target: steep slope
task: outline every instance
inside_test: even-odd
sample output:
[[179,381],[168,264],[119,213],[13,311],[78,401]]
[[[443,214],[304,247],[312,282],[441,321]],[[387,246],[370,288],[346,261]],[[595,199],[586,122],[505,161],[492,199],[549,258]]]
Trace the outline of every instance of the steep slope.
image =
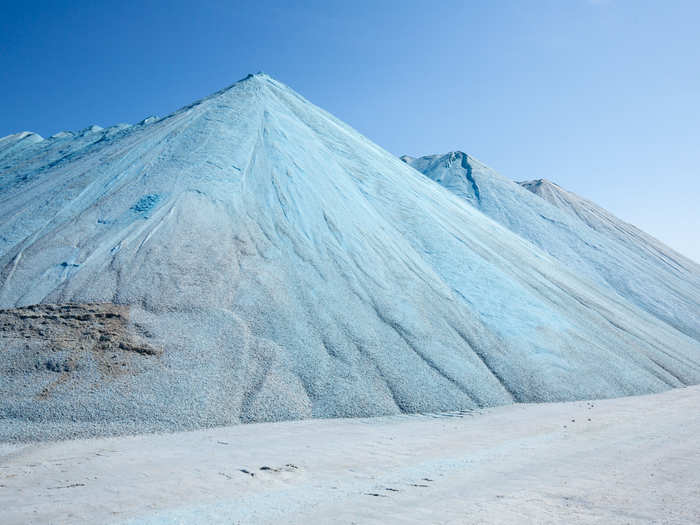
[[536,181],[520,184],[531,192],[525,191],[518,184],[503,177],[476,160],[461,152],[417,158],[403,157],[404,161],[439,183],[493,219],[545,251],[579,274],[610,288],[629,301],[700,342],[700,267],[636,228],[624,223],[601,208],[570,193],[548,182]]
[[[61,134],[13,152],[3,159],[0,189],[0,306],[11,309],[4,333],[0,389],[0,437],[15,438],[181,428],[249,421],[464,409],[512,402],[613,396],[655,391],[700,381],[699,343],[567,268],[271,78],[257,74],[162,119],[136,125]],[[71,304],[71,316],[48,315],[32,320],[16,308],[36,304]],[[124,346],[111,340],[101,313],[117,307],[119,318],[111,321]],[[42,319],[48,328],[25,327]]]
[[543,198],[555,206],[575,216],[594,230],[616,242],[624,245],[641,256],[657,262],[675,267],[684,272],[683,277],[697,283],[700,275],[700,264],[685,257],[653,237],[632,225],[623,221],[599,206],[545,179],[518,182],[522,187]]

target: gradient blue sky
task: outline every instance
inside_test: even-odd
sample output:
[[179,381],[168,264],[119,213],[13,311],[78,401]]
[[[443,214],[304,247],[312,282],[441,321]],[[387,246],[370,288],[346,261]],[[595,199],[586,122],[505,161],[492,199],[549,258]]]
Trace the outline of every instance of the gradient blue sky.
[[48,136],[60,130],[138,121],[151,114],[164,115],[256,71],[263,70],[347,122],[392,153],[418,155],[462,149],[514,180],[546,177],[598,203],[700,262],[700,1],[586,0],[452,2],[448,1],[336,1],[279,2],[167,1],[123,2],[10,2],[0,0],[0,136],[27,129]]

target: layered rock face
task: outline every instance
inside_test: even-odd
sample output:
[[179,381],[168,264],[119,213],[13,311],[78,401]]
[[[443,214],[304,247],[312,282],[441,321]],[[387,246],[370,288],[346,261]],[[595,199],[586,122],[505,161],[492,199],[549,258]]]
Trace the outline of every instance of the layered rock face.
[[[522,401],[547,401],[644,393],[700,382],[700,344],[691,334],[632,302],[592,274],[558,258],[500,224],[267,75],[254,75],[167,117],[103,129],[95,127],[46,139],[16,135],[0,141],[0,294],[4,363],[0,385],[0,439],[19,439],[195,427],[253,421],[455,410]],[[109,322],[98,314],[117,313]]]

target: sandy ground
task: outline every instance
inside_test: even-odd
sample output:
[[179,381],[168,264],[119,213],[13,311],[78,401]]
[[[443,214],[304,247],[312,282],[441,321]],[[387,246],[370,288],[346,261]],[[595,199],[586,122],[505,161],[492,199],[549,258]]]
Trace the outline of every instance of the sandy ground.
[[323,420],[247,425],[182,433],[0,446],[0,506],[3,524],[108,523],[602,523],[700,523],[700,386],[655,395],[591,402],[508,406],[474,413],[347,420]]

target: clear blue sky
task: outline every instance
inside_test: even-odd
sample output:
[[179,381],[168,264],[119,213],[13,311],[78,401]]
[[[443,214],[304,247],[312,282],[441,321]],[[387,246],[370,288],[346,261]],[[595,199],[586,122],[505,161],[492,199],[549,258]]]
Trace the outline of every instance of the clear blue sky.
[[461,149],[515,180],[546,177],[593,200],[699,261],[700,251],[700,3],[696,1],[593,0],[509,1],[305,1],[303,7],[287,7],[293,2],[155,1],[95,2],[0,1],[0,136],[27,129],[47,136],[60,130],[138,121],[151,114],[165,115],[250,73],[263,70],[342,119],[393,153],[419,155]]

